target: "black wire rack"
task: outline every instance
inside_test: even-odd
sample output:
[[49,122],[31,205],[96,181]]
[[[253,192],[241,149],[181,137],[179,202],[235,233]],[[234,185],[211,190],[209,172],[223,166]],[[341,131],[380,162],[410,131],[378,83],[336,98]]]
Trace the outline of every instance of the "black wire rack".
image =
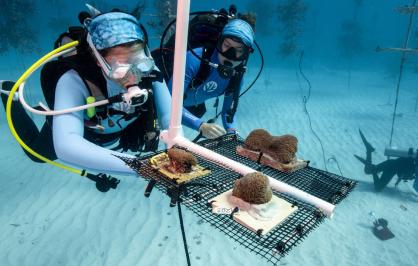
[[[232,188],[235,180],[241,177],[238,173],[220,166],[197,155],[199,165],[210,169],[212,173],[187,183],[178,184],[161,174],[149,164],[151,155],[138,159],[121,158],[141,176],[150,181],[144,195],[149,196],[154,186],[168,195],[171,199],[170,206],[174,206],[179,202],[212,226],[216,228],[241,245],[275,265],[295,246],[305,238],[307,234],[320,224],[326,216],[318,209],[312,205],[285,194],[274,191],[275,195],[286,200],[292,204],[298,206],[297,210],[272,230],[263,236],[260,232],[255,233],[235,221],[231,215],[223,215],[213,214],[209,200]],[[357,183],[347,178],[308,166],[304,168],[291,173],[282,172],[267,166],[263,166],[236,153],[236,147],[243,144],[243,140],[238,135],[227,135],[217,139],[200,141],[198,144],[270,176],[329,202],[337,204],[351,192]]]

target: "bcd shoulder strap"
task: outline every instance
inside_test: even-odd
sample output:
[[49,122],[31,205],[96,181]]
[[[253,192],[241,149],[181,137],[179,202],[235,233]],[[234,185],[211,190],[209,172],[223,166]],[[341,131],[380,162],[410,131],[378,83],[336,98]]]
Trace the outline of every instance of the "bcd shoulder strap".
[[205,60],[209,60],[214,51],[214,48],[210,47],[209,48],[205,48],[203,49],[202,58],[203,60],[200,60],[199,70],[198,71],[196,75],[192,79],[187,89],[194,89],[198,87],[205,82],[209,75],[211,67],[209,65]]
[[241,83],[243,76],[243,72],[239,72],[239,74],[232,77],[224,93],[224,95],[228,95],[232,94],[233,99],[231,107],[228,109],[226,119],[228,123],[232,123],[234,117],[237,109],[240,95],[240,92],[239,87]]

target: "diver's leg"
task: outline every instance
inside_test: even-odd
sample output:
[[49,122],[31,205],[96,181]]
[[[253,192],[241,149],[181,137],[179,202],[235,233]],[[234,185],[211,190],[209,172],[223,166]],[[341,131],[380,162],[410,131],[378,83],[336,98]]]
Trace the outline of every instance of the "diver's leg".
[[363,134],[361,130],[359,130],[360,135],[365,146],[366,150],[366,160],[367,162],[372,163],[372,160],[371,153],[375,151],[375,149],[367,140]]
[[383,172],[380,178],[379,178],[377,174],[373,174],[374,185],[376,192],[379,192],[383,190],[392,179],[394,177],[395,173],[396,172]]
[[[17,133],[24,143],[38,152],[43,155],[45,150],[48,148],[47,142],[45,142],[45,139],[48,135],[46,131],[41,136],[37,127],[34,122],[31,118],[27,113],[19,102],[13,102],[11,110],[11,117],[13,121],[13,124]],[[4,81],[1,85],[3,91],[10,91],[14,84],[13,82],[9,81]],[[4,108],[6,109],[6,106],[8,95],[1,93],[1,96]],[[24,151],[33,161],[38,162],[43,162],[29,154],[25,149]],[[44,127],[49,125],[44,124]],[[42,138],[39,137],[42,136]]]
[[[376,171],[377,172],[373,174],[374,185],[377,192],[382,191],[392,179],[397,172],[397,168],[398,164],[397,164],[396,160],[387,160],[375,166]],[[380,179],[377,174],[378,172],[382,172]]]
[[366,149],[366,159],[360,157],[356,155],[354,155],[356,158],[364,164],[364,172],[367,174],[376,174],[380,171],[377,170],[375,165],[373,165],[372,160],[372,152],[376,151],[375,150],[375,149],[367,140],[361,130],[359,130],[359,133],[364,144]]
[[370,160],[365,159],[357,155],[354,155],[358,160],[364,164],[364,172],[367,174],[377,174],[378,172],[375,165],[372,164]]

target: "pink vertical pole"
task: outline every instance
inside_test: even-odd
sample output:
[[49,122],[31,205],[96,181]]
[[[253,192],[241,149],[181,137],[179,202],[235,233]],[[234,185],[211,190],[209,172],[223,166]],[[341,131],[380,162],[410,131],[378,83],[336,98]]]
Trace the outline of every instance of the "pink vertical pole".
[[179,0],[177,4],[177,12],[176,25],[175,42],[174,65],[173,74],[172,97],[172,103],[171,116],[168,134],[170,139],[173,139],[177,136],[182,135],[182,129],[181,122],[182,118],[183,100],[184,86],[185,70],[187,45],[190,5],[190,0]]

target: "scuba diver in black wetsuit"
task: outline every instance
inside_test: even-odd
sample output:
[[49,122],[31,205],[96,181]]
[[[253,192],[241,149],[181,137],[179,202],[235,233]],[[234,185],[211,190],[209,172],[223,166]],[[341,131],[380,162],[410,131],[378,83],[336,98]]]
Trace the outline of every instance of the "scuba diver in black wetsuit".
[[417,151],[414,151],[412,148],[407,151],[401,151],[394,149],[385,149],[385,156],[394,156],[399,158],[393,159],[389,159],[378,164],[372,164],[372,154],[375,150],[373,146],[367,141],[360,129],[359,132],[366,149],[366,159],[356,155],[354,155],[358,160],[364,164],[364,172],[373,176],[374,185],[376,192],[382,191],[393,178],[396,174],[399,177],[395,184],[395,188],[403,179],[404,182],[415,179],[414,188],[418,192],[418,182],[416,178],[418,169],[417,164]]

